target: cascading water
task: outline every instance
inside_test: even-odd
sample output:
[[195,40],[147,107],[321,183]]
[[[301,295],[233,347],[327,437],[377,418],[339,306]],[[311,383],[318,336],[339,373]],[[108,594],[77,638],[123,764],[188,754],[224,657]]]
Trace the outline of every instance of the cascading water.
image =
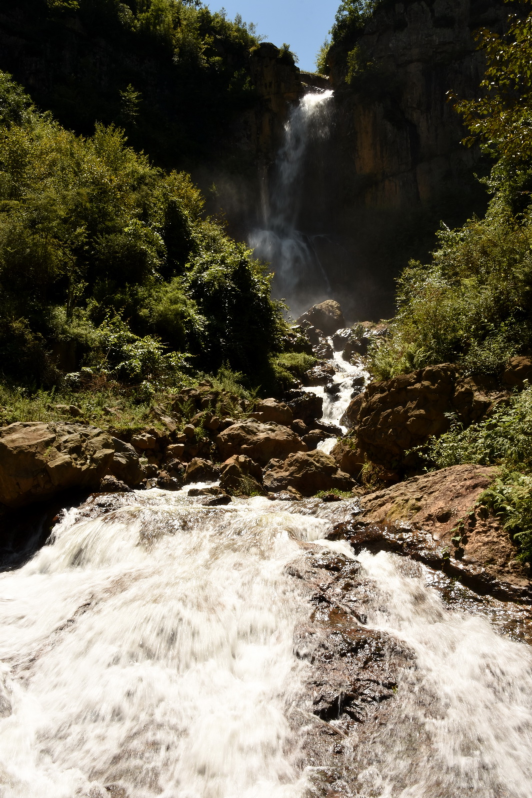
[[301,180],[308,148],[312,139],[325,139],[329,133],[332,91],[306,94],[292,111],[285,129],[285,139],[277,160],[270,201],[265,213],[263,229],[255,229],[250,236],[250,242],[256,257],[269,262],[275,274],[274,290],[277,295],[287,299],[291,309],[295,313],[308,307],[317,296],[330,295],[330,284],[327,274],[321,263],[316,243],[319,236],[307,235],[297,229],[298,218],[301,196]]
[[[99,500],[67,513],[55,530],[54,539],[23,567],[0,576],[0,795],[5,798],[295,798],[314,795],[314,762],[305,763],[295,728],[289,722],[291,704],[299,699],[311,664],[294,656],[295,625],[308,623],[313,611],[286,565],[319,546],[319,558],[354,558],[347,544],[323,542],[329,522],[310,516],[297,507],[261,498],[234,501],[228,507],[206,508],[185,494],[154,490]],[[377,724],[370,746],[357,745],[357,730],[343,734],[346,772],[354,774],[341,795],[371,798],[528,798],[532,781],[532,659],[529,647],[498,636],[486,621],[446,610],[436,595],[419,577],[405,576],[392,554],[359,555],[366,581],[373,586],[366,627],[380,629],[406,643],[416,660],[399,678],[389,725]]]

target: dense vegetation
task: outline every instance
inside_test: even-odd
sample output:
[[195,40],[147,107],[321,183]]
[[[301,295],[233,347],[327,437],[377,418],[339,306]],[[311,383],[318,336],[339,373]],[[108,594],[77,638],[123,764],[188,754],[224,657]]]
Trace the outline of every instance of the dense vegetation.
[[224,148],[232,123],[242,111],[254,107],[257,99],[250,68],[251,53],[260,43],[252,25],[247,25],[238,17],[233,22],[222,12],[213,13],[198,0],[19,0],[6,11],[10,35],[18,37],[19,47],[3,51],[1,67],[9,71],[25,86],[31,78],[39,106],[50,110],[64,126],[84,135],[92,135],[96,120],[107,126],[114,124],[125,129],[131,145],[147,152],[157,164],[170,168],[190,168],[211,159],[230,158],[230,147]]
[[287,331],[279,305],[270,299],[270,279],[266,267],[253,260],[246,248],[230,239],[217,221],[203,217],[203,198],[187,174],[161,171],[127,145],[123,131],[113,126],[98,125],[93,136],[84,138],[67,131],[48,114],[39,113],[23,90],[7,74],[0,73],[0,367],[4,380],[13,385],[58,390],[118,386],[140,401],[146,401],[154,391],[177,385],[186,373],[217,372],[224,365],[245,375],[249,384],[274,389],[278,381],[290,383],[289,363],[279,364],[274,357],[284,349]]
[[[511,355],[532,353],[532,153],[530,130],[532,111],[532,15],[511,15],[507,32],[503,35],[481,30],[478,36],[488,61],[480,99],[456,103],[471,134],[466,143],[478,143],[496,162],[486,183],[492,197],[486,217],[470,219],[460,230],[441,229],[439,245],[428,264],[412,262],[398,280],[398,312],[390,324],[390,336],[370,353],[370,366],[375,378],[384,379],[431,364],[447,362],[459,364],[466,373],[500,374]],[[426,452],[429,467],[444,467],[466,462],[500,466],[499,476],[480,501],[501,516],[507,529],[520,541],[524,559],[532,559],[532,392],[530,386],[483,421],[466,429],[455,423],[447,434],[431,441]],[[526,12],[531,3],[522,3]]]

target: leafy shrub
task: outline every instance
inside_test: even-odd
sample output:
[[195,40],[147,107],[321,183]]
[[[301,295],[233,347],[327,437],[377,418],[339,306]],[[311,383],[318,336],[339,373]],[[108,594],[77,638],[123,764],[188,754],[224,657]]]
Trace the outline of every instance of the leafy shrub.
[[522,546],[521,558],[532,559],[532,388],[530,387],[511,400],[508,406],[500,405],[489,418],[466,429],[455,422],[450,431],[437,438],[431,439],[425,453],[427,462],[440,468],[467,463],[502,466],[501,474],[480,498],[478,502],[489,508],[502,518],[506,527]]
[[398,311],[390,326],[390,336],[374,344],[369,357],[370,370],[380,380],[432,364],[450,362],[462,364],[467,372],[498,373],[508,358],[532,345],[532,227],[528,219],[518,220],[510,216],[495,200],[485,220],[472,220],[459,230],[442,230],[439,235],[440,248],[434,253],[432,263],[427,266],[412,262],[398,280]]

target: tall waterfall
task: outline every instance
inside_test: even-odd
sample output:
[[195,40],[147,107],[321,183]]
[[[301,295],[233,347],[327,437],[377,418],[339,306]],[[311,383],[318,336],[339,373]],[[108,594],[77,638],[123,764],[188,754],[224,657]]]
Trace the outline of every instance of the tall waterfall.
[[[318,794],[311,785],[318,769],[302,758],[297,735],[287,719],[311,665],[295,656],[293,640],[295,625],[308,623],[314,608],[303,597],[286,566],[304,551],[316,550],[321,561],[328,556],[354,558],[346,544],[322,541],[327,522],[259,497],[218,508],[201,507],[185,494],[151,490],[103,500],[84,509],[69,511],[55,530],[54,539],[21,569],[0,576],[0,795],[4,798],[297,798]],[[433,590],[421,578],[405,574],[391,554],[361,554],[365,591],[375,591],[366,626],[384,630],[409,646],[413,659],[399,680],[388,727],[377,722],[370,745],[363,747],[342,731],[346,763],[356,774],[341,795],[363,798],[529,798],[532,779],[532,657],[529,647],[497,635],[486,620],[447,610]],[[334,721],[323,724],[329,734],[335,731]]]
[[317,243],[317,236],[308,235],[298,230],[298,217],[302,196],[302,179],[309,147],[312,140],[325,141],[329,134],[332,91],[320,93],[309,93],[293,108],[285,129],[284,141],[277,159],[271,190],[264,213],[264,228],[254,230],[250,236],[250,244],[254,249],[256,257],[271,263],[275,275],[274,288],[276,295],[287,299],[290,306],[296,313],[305,309],[316,299],[328,296],[330,292],[330,284],[326,271],[321,264]]

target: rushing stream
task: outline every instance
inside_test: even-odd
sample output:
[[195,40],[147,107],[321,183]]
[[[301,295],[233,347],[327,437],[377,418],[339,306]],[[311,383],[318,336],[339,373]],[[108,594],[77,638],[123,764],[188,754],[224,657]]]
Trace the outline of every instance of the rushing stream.
[[[108,499],[68,512],[55,529],[54,538],[25,566],[0,577],[2,689],[0,697],[0,795],[4,798],[102,798],[108,796],[135,798],[294,798],[307,795],[313,769],[298,765],[300,741],[288,721],[290,707],[303,690],[310,664],[294,656],[294,629],[310,616],[311,608],[285,567],[308,545],[334,549],[351,558],[346,544],[320,542],[328,523],[266,499],[236,500],[228,507],[206,508],[185,495],[154,490],[117,497],[109,510]],[[498,636],[485,620],[445,610],[437,594],[420,579],[402,574],[391,554],[360,555],[363,571],[375,588],[366,624],[403,640],[415,653],[416,667],[403,671],[389,725],[379,726],[369,747],[357,749],[355,732],[350,756],[356,773],[346,795],[412,798],[527,798],[532,780],[532,658],[528,646]]]

